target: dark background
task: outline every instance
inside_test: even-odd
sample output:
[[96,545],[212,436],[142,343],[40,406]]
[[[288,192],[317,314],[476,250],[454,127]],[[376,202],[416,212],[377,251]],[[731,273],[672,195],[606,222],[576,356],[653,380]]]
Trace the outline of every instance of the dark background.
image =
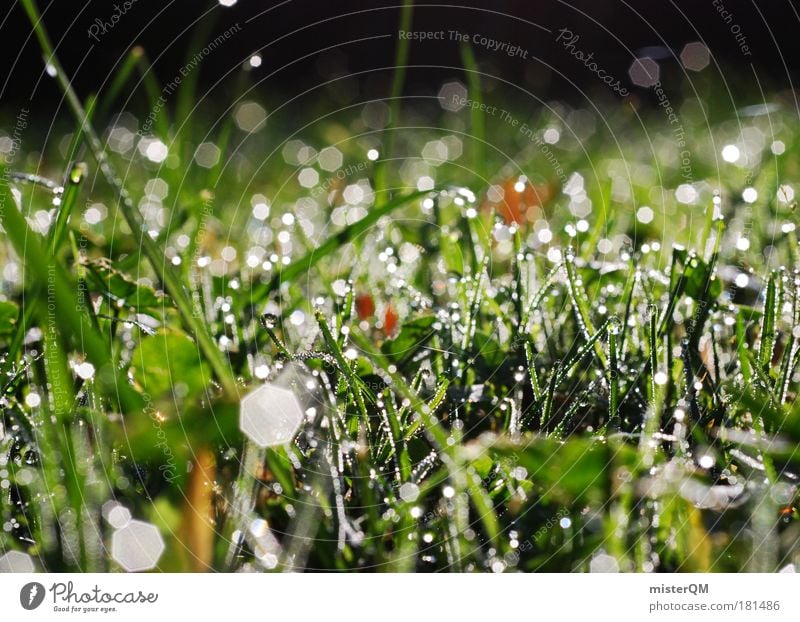
[[[238,68],[251,53],[263,48],[263,64],[251,74],[259,79],[276,72],[258,87],[264,97],[284,98],[328,79],[351,73],[359,75],[339,85],[363,96],[385,96],[389,93],[401,0],[348,0],[344,2],[239,0],[233,8],[222,7],[214,0],[137,0],[119,23],[96,43],[86,33],[95,19],[109,21],[119,1],[41,0],[39,5],[62,62],[82,97],[101,89],[126,52],[138,44],[145,48],[162,82],[168,82],[191,55],[193,23],[213,23],[208,41],[238,21],[243,30],[202,61],[200,84],[208,89],[232,68]],[[681,80],[685,73],[674,57],[688,41],[703,40],[712,51],[714,61],[707,71],[723,78],[732,89],[746,92],[757,87],[753,68],[763,90],[788,90],[798,78],[800,25],[799,8],[789,0],[726,0],[722,3],[744,35],[752,56],[746,58],[712,0],[602,1],[459,1],[415,6],[413,28],[417,30],[452,29],[475,33],[521,45],[556,70],[479,48],[474,50],[482,69],[511,81],[524,82],[544,97],[575,97],[575,85],[598,89],[598,80],[553,41],[554,37],[524,21],[536,22],[554,30],[566,27],[581,35],[579,48],[594,52],[601,66],[629,86],[627,71],[635,55],[650,45],[649,54],[662,55],[662,80]],[[0,106],[32,100],[31,107],[45,106],[62,97],[52,79],[42,79],[42,57],[23,10],[17,1],[7,2],[0,12],[0,44],[4,67]],[[405,93],[436,91],[446,77],[462,77],[458,46],[451,42],[412,43],[410,63],[444,65],[436,69],[410,69]],[[352,40],[387,34],[391,37],[358,42]],[[268,10],[265,14],[247,23],[247,19]]]

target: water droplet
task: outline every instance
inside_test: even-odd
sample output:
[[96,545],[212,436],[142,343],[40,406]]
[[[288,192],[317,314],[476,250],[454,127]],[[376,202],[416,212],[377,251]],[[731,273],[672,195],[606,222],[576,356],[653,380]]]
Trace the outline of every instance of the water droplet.
[[263,326],[268,329],[273,329],[277,325],[279,318],[275,315],[270,313],[266,313],[261,316],[261,321]]

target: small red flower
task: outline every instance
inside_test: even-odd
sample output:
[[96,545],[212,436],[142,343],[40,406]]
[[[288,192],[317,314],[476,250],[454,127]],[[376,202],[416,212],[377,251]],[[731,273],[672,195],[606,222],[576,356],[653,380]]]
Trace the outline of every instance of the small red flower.
[[517,179],[508,179],[499,185],[503,191],[503,197],[497,201],[487,201],[488,206],[501,215],[507,224],[525,225],[538,219],[541,215],[542,208],[552,197],[555,191],[549,184],[533,184],[526,182],[523,191],[516,190]]
[[392,307],[393,306],[387,304],[384,312],[383,329],[385,335],[390,336],[394,335],[398,327],[398,321],[399,317]]
[[360,294],[356,296],[355,303],[357,315],[360,321],[365,320],[373,316],[375,312],[375,302],[371,295],[367,294]]

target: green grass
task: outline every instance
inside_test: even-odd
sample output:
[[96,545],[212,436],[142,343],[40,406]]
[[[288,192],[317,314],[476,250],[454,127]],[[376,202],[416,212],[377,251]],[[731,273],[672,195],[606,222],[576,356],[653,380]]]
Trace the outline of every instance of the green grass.
[[[366,149],[376,147],[384,158],[345,183],[370,182],[376,192],[347,205],[342,187],[317,195],[296,181],[302,167],[316,168],[322,184],[330,172],[283,154],[288,135],[277,121],[247,138],[229,119],[203,138],[207,110],[199,110],[191,126],[178,124],[197,97],[193,79],[179,95],[174,119],[167,108],[152,132],[171,152],[165,164],[152,162],[135,149],[111,149],[109,116],[139,67],[145,78],[130,107],[152,108],[158,89],[141,50],[132,51],[108,89],[82,103],[55,59],[32,0],[24,1],[46,56],[56,68],[73,116],[68,157],[48,147],[45,172],[24,170],[24,157],[0,172],[1,260],[16,265],[26,278],[5,282],[0,307],[2,386],[0,549],[25,551],[45,570],[120,570],[107,548],[114,530],[106,518],[112,501],[159,528],[167,548],[157,567],[164,571],[212,570],[585,571],[600,552],[613,556],[622,571],[773,571],[798,560],[799,380],[800,304],[794,206],[778,190],[800,174],[796,151],[773,157],[766,140],[759,167],[721,166],[709,145],[733,140],[726,115],[717,115],[710,129],[687,107],[682,123],[704,130],[689,133],[698,201],[680,204],[674,190],[685,180],[669,153],[649,150],[654,141],[670,145],[670,128],[658,114],[645,118],[650,137],[639,135],[627,109],[609,108],[605,117],[624,155],[597,129],[577,146],[555,113],[538,117],[536,128],[559,127],[563,138],[551,147],[567,174],[580,174],[584,190],[568,197],[540,149],[493,117],[437,112],[430,129],[400,130],[358,138],[359,108],[293,136],[320,149],[335,143],[346,164],[364,162]],[[239,399],[255,386],[275,379],[287,365],[312,378],[315,408],[291,444],[260,450],[239,431]],[[458,141],[463,152],[439,163],[418,157],[426,141]],[[222,150],[220,163],[207,170],[192,159],[200,141],[214,141]],[[401,159],[424,165],[437,187],[418,192]],[[470,49],[461,50],[471,92],[486,86]],[[402,71],[392,87],[392,123],[401,113]],[[55,209],[54,223],[43,233],[33,225],[37,211]],[[792,146],[800,131],[786,121],[779,139]],[[746,122],[766,133],[776,118],[752,117]],[[99,204],[108,217],[91,220],[82,206]],[[759,192],[752,206],[739,198],[746,184]],[[651,206],[653,219],[635,216],[642,205]],[[623,191],[620,170],[634,169]],[[722,196],[715,215],[712,188]]]

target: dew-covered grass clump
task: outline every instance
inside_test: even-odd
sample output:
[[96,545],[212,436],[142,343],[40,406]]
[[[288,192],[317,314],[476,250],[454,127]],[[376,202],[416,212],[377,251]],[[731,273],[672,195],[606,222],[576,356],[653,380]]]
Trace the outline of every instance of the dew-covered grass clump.
[[[152,100],[120,106],[128,80],[153,79],[140,50],[134,50],[110,86],[83,104],[38,28],[51,73],[67,94],[73,120],[58,118],[65,134],[4,164],[0,184],[2,418],[0,426],[0,570],[97,571],[274,571],[301,570],[452,571],[791,571],[800,560],[798,541],[800,278],[794,194],[800,180],[799,131],[783,103],[710,118],[689,101],[681,110],[683,148],[660,110],[639,114],[622,104],[599,111],[558,103],[535,111],[506,104],[531,129],[531,137],[495,117],[429,102],[410,112],[395,104],[387,128],[372,118],[387,116],[374,102],[355,106],[296,131],[266,116],[272,105],[243,88],[217,118],[195,104],[191,92],[160,111],[146,133],[139,131]],[[469,98],[487,97],[473,78]],[[429,120],[400,127],[403,114]]]

